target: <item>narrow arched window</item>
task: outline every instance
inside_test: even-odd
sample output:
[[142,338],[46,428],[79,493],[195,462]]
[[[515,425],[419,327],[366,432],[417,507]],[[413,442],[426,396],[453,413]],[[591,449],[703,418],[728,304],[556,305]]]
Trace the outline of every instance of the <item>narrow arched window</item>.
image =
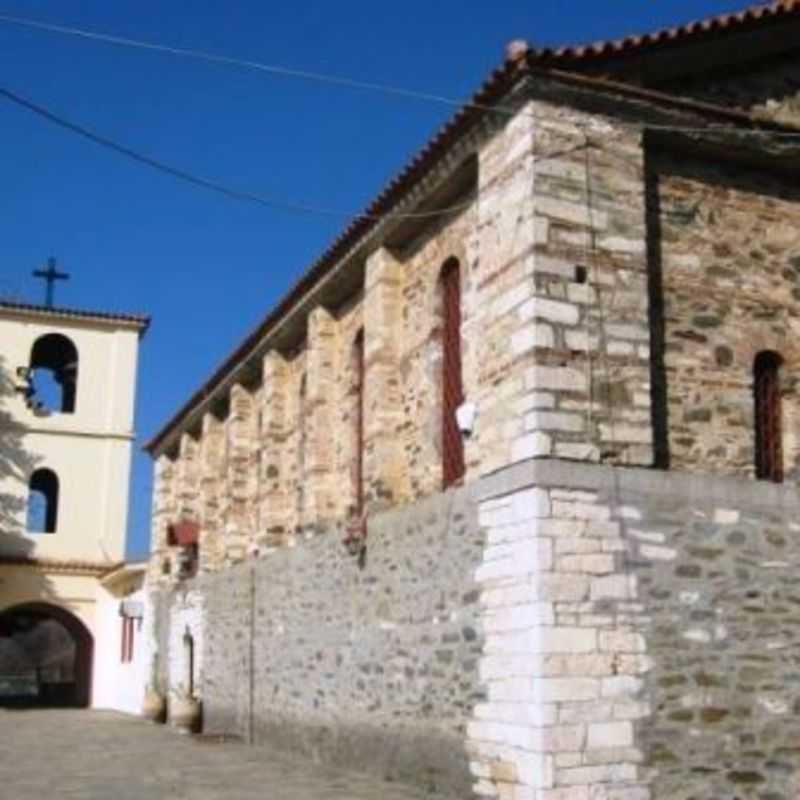
[[32,392],[29,401],[36,411],[70,413],[75,412],[78,371],[78,352],[72,341],[64,335],[52,333],[39,337],[32,347],[30,361]]
[[455,258],[447,260],[442,268],[439,280],[441,303],[442,345],[442,372],[441,377],[442,397],[441,401],[442,417],[441,443],[443,484],[445,488],[461,480],[465,471],[463,442],[456,418],[456,410],[463,402],[461,346],[461,294],[459,262]]
[[364,506],[364,402],[365,376],[364,333],[362,328],[357,334],[353,343],[351,358],[352,382],[352,430],[353,452],[352,471],[353,497],[355,514],[359,517],[363,514]]
[[770,351],[763,351],[756,356],[754,366],[755,455],[756,478],[782,483],[783,477],[782,432],[780,382],[780,370],[782,359],[777,353]]
[[35,470],[30,478],[27,511],[27,531],[31,533],[54,533],[57,528],[58,515],[59,485],[58,477],[52,470],[45,468]]
[[301,376],[298,389],[297,404],[298,413],[297,418],[297,429],[298,433],[296,451],[296,527],[300,527],[302,523],[305,504],[305,495],[304,486],[306,478],[306,454],[307,434],[306,430],[307,394],[307,381],[305,371]]
[[187,627],[183,636],[184,658],[184,686],[187,692],[191,697],[194,693],[195,675],[195,641],[187,625]]

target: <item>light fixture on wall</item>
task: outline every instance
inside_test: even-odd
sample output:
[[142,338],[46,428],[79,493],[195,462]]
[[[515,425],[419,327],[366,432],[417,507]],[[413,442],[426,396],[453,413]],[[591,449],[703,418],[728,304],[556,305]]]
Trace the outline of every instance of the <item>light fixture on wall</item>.
[[458,428],[463,437],[467,437],[471,436],[475,426],[477,415],[477,407],[474,402],[464,401],[456,410],[456,420]]

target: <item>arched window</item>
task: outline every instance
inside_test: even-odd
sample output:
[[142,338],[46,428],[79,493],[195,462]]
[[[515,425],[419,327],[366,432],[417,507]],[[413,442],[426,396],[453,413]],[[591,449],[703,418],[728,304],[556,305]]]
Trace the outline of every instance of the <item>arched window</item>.
[[57,528],[59,492],[59,483],[57,475],[51,470],[46,468],[42,468],[34,471],[30,479],[27,512],[27,531],[31,533],[54,533]]
[[184,676],[183,685],[189,696],[193,696],[194,692],[195,676],[195,641],[187,625],[183,637],[184,661]]
[[754,366],[755,456],[757,478],[782,483],[783,477],[782,432],[780,382],[780,370],[782,359],[777,353],[770,351],[763,351],[756,356]]
[[442,267],[439,280],[441,303],[442,341],[442,373],[441,377],[442,393],[442,437],[441,441],[443,484],[445,488],[461,480],[465,471],[463,441],[457,424],[456,410],[464,401],[462,378],[461,345],[461,294],[459,261],[452,257]]
[[304,488],[306,477],[306,435],[307,387],[306,372],[301,375],[298,389],[297,404],[298,413],[297,418],[297,428],[298,434],[296,452],[296,525],[298,529],[302,526],[303,513],[305,506],[305,493]]
[[61,334],[52,333],[42,336],[36,340],[32,348],[30,360],[31,378],[33,393],[30,401],[36,409],[50,412],[73,413],[75,409],[78,368],[78,352],[71,340]]
[[351,358],[352,382],[352,414],[353,424],[352,429],[353,451],[352,474],[354,509],[355,515],[359,517],[363,514],[364,506],[364,398],[365,376],[364,341],[364,333],[362,328],[357,334],[353,343]]

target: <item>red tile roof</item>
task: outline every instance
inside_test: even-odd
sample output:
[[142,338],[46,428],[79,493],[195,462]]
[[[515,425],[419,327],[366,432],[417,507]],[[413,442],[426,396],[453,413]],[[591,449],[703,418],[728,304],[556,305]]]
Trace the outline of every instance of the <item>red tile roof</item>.
[[131,324],[144,330],[149,326],[150,316],[142,314],[106,312],[60,307],[51,307],[43,305],[23,303],[5,300],[0,300],[0,310],[5,309],[14,311],[66,318],[76,318],[94,320],[119,322]]
[[557,65],[562,67],[588,65],[593,61],[603,60],[636,54],[656,48],[690,43],[711,36],[740,32],[773,21],[778,21],[791,17],[800,17],[800,0],[779,0],[775,2],[752,5],[740,11],[694,21],[653,32],[581,45],[571,45],[555,48],[532,48],[528,57],[542,65]]

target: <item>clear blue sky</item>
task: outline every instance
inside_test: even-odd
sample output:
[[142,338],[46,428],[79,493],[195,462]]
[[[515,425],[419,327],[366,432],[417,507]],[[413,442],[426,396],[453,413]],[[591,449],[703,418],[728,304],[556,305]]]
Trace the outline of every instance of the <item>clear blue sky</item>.
[[[341,229],[346,220],[267,210],[192,188],[83,141],[0,99],[3,153],[0,157],[0,291],[38,302],[42,294],[29,272],[54,254],[73,279],[57,286],[57,303],[81,307],[149,312],[154,320],[141,348],[137,413],[138,442],[133,475],[129,551],[133,557],[147,552],[152,464],[138,446],[161,426]],[[449,114],[443,106],[226,68],[0,24],[0,84],[148,155],[241,189],[346,210],[360,210]],[[587,41],[623,35],[741,8],[745,3],[719,0],[642,0],[466,3],[462,0],[387,2],[308,0],[301,4],[260,0],[172,2],[87,0],[77,3],[15,0],[0,12],[173,45],[465,98],[502,59],[504,44],[515,37],[543,44]]]

